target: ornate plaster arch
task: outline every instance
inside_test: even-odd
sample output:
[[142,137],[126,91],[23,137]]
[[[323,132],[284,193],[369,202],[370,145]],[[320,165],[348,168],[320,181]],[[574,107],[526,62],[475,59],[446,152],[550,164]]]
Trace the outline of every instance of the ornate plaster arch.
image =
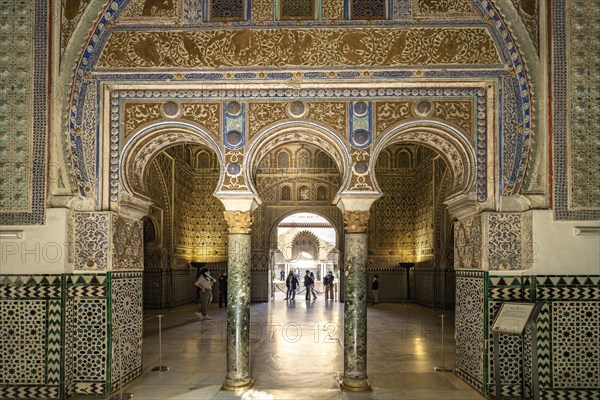
[[[65,72],[65,83],[70,80],[69,90],[61,95],[64,128],[60,134],[66,133],[66,138],[61,142],[66,159],[70,158],[73,165],[73,179],[77,184],[81,193],[85,194],[84,189],[91,184],[86,172],[86,163],[91,163],[78,150],[81,146],[81,140],[78,136],[81,121],[85,119],[82,101],[85,97],[89,87],[93,87],[98,82],[93,73],[108,38],[114,30],[115,23],[121,10],[128,4],[128,0],[112,0],[108,2],[100,2],[93,0],[86,11],[86,16],[97,14],[97,20],[85,18],[77,28],[77,34],[72,37],[70,46],[75,49],[74,42],[83,41],[83,46],[77,46],[80,52],[73,51],[64,59],[62,68]],[[531,91],[530,74],[535,78],[540,73],[535,68],[528,72],[525,65],[519,43],[530,39],[520,37],[525,34],[523,29],[519,29],[514,32],[509,28],[514,17],[512,12],[505,13],[506,19],[501,13],[509,3],[505,0],[472,0],[487,22],[497,48],[515,77],[514,95],[519,99],[518,115],[521,128],[517,137],[514,163],[507,187],[509,192],[517,192],[523,181],[531,153],[533,109],[531,105]],[[122,74],[127,79],[149,80],[151,75],[137,73],[132,75]],[[237,74],[221,74],[223,80],[237,80]],[[73,75],[68,72],[73,63]],[[312,74],[313,70],[306,70],[305,74]],[[243,81],[247,82],[247,78],[244,74]]]
[[181,122],[155,124],[143,128],[134,133],[124,145],[120,155],[119,166],[120,180],[126,192],[134,196],[145,197],[146,190],[145,177],[152,160],[162,151],[179,144],[192,143],[205,146],[215,152],[219,160],[219,166],[224,165],[224,156],[219,146],[211,135],[192,124]]
[[248,174],[248,181],[252,191],[256,192],[254,186],[255,176],[261,160],[273,149],[279,146],[287,143],[298,142],[310,143],[317,146],[331,157],[342,175],[340,185],[342,189],[346,184],[349,178],[350,164],[350,154],[347,146],[339,134],[333,131],[323,124],[320,124],[313,121],[295,121],[293,122],[287,122],[268,127],[258,134],[255,137],[249,144],[246,155],[244,171]]
[[468,138],[459,130],[449,125],[433,120],[425,121],[412,121],[396,124],[385,131],[373,146],[370,169],[373,181],[377,185],[374,171],[378,156],[384,149],[391,145],[401,143],[411,143],[426,146],[436,151],[445,161],[448,166],[451,175],[450,188],[450,195],[459,194],[467,194],[474,189],[476,174],[476,156],[475,151]]

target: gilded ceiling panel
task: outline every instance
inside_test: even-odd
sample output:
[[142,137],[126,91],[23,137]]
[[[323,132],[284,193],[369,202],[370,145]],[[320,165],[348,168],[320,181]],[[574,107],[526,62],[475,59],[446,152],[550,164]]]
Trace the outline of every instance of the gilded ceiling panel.
[[123,130],[125,140],[141,126],[152,121],[157,120],[162,118],[160,111],[160,107],[161,103],[145,103],[129,102],[124,105],[124,117],[123,124],[124,132]]
[[221,104],[217,103],[182,103],[182,113],[181,117],[195,122],[205,127],[216,137],[220,137],[221,127]]
[[[472,100],[465,99],[463,100],[454,100],[436,101],[432,102],[432,107],[430,117],[442,119],[455,124],[471,137],[472,135],[474,112],[474,108]],[[375,109],[375,133],[376,137],[383,133],[388,128],[404,120],[416,117],[421,117],[415,106],[416,101],[391,101],[387,102],[377,102]]]
[[501,61],[492,39],[487,29],[481,27],[445,28],[415,28],[393,29],[384,28],[348,29],[321,28],[303,29],[256,29],[189,31],[119,31],[113,32],[98,62],[98,67],[103,69],[120,68],[207,68],[230,67],[295,67],[359,66],[474,65],[499,64]]
[[267,126],[279,120],[287,118],[285,108],[286,110],[285,103],[259,102],[249,104],[248,120],[249,122],[249,139],[251,139],[261,130]]

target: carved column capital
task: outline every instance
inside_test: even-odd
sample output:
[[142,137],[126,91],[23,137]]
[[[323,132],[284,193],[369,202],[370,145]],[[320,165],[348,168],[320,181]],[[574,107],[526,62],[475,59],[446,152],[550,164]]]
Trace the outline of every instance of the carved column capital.
[[229,233],[234,234],[249,234],[251,230],[252,218],[250,211],[224,211],[224,216],[229,228]]
[[346,233],[366,233],[368,224],[370,214],[369,211],[344,211],[343,215],[345,228]]

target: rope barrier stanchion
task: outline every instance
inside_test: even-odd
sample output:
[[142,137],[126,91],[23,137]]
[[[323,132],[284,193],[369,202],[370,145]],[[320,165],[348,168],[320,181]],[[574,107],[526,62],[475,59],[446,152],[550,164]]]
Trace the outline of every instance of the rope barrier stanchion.
[[166,366],[162,365],[162,318],[163,316],[164,315],[160,314],[157,316],[159,320],[159,365],[153,368],[152,367],[152,371],[156,371],[161,372],[170,370],[168,366]]
[[450,368],[445,368],[444,363],[445,356],[444,355],[444,314],[440,315],[441,319],[441,335],[442,355],[442,364],[441,366],[437,366],[433,369],[438,372],[450,372],[453,370]]

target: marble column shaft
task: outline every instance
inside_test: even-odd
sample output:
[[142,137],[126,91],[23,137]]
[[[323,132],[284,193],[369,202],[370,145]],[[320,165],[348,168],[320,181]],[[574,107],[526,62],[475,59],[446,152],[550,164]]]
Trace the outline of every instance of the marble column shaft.
[[250,372],[250,278],[250,248],[251,235],[247,234],[229,233],[228,255],[229,259],[228,272],[227,331],[227,373],[223,387],[229,390],[246,389],[251,387],[253,383]]
[[366,271],[368,238],[366,233],[347,233],[345,237],[345,247],[346,251],[345,264],[345,294],[344,317],[344,372],[342,385],[347,388],[357,390],[363,390],[368,388],[367,375],[367,292]]

